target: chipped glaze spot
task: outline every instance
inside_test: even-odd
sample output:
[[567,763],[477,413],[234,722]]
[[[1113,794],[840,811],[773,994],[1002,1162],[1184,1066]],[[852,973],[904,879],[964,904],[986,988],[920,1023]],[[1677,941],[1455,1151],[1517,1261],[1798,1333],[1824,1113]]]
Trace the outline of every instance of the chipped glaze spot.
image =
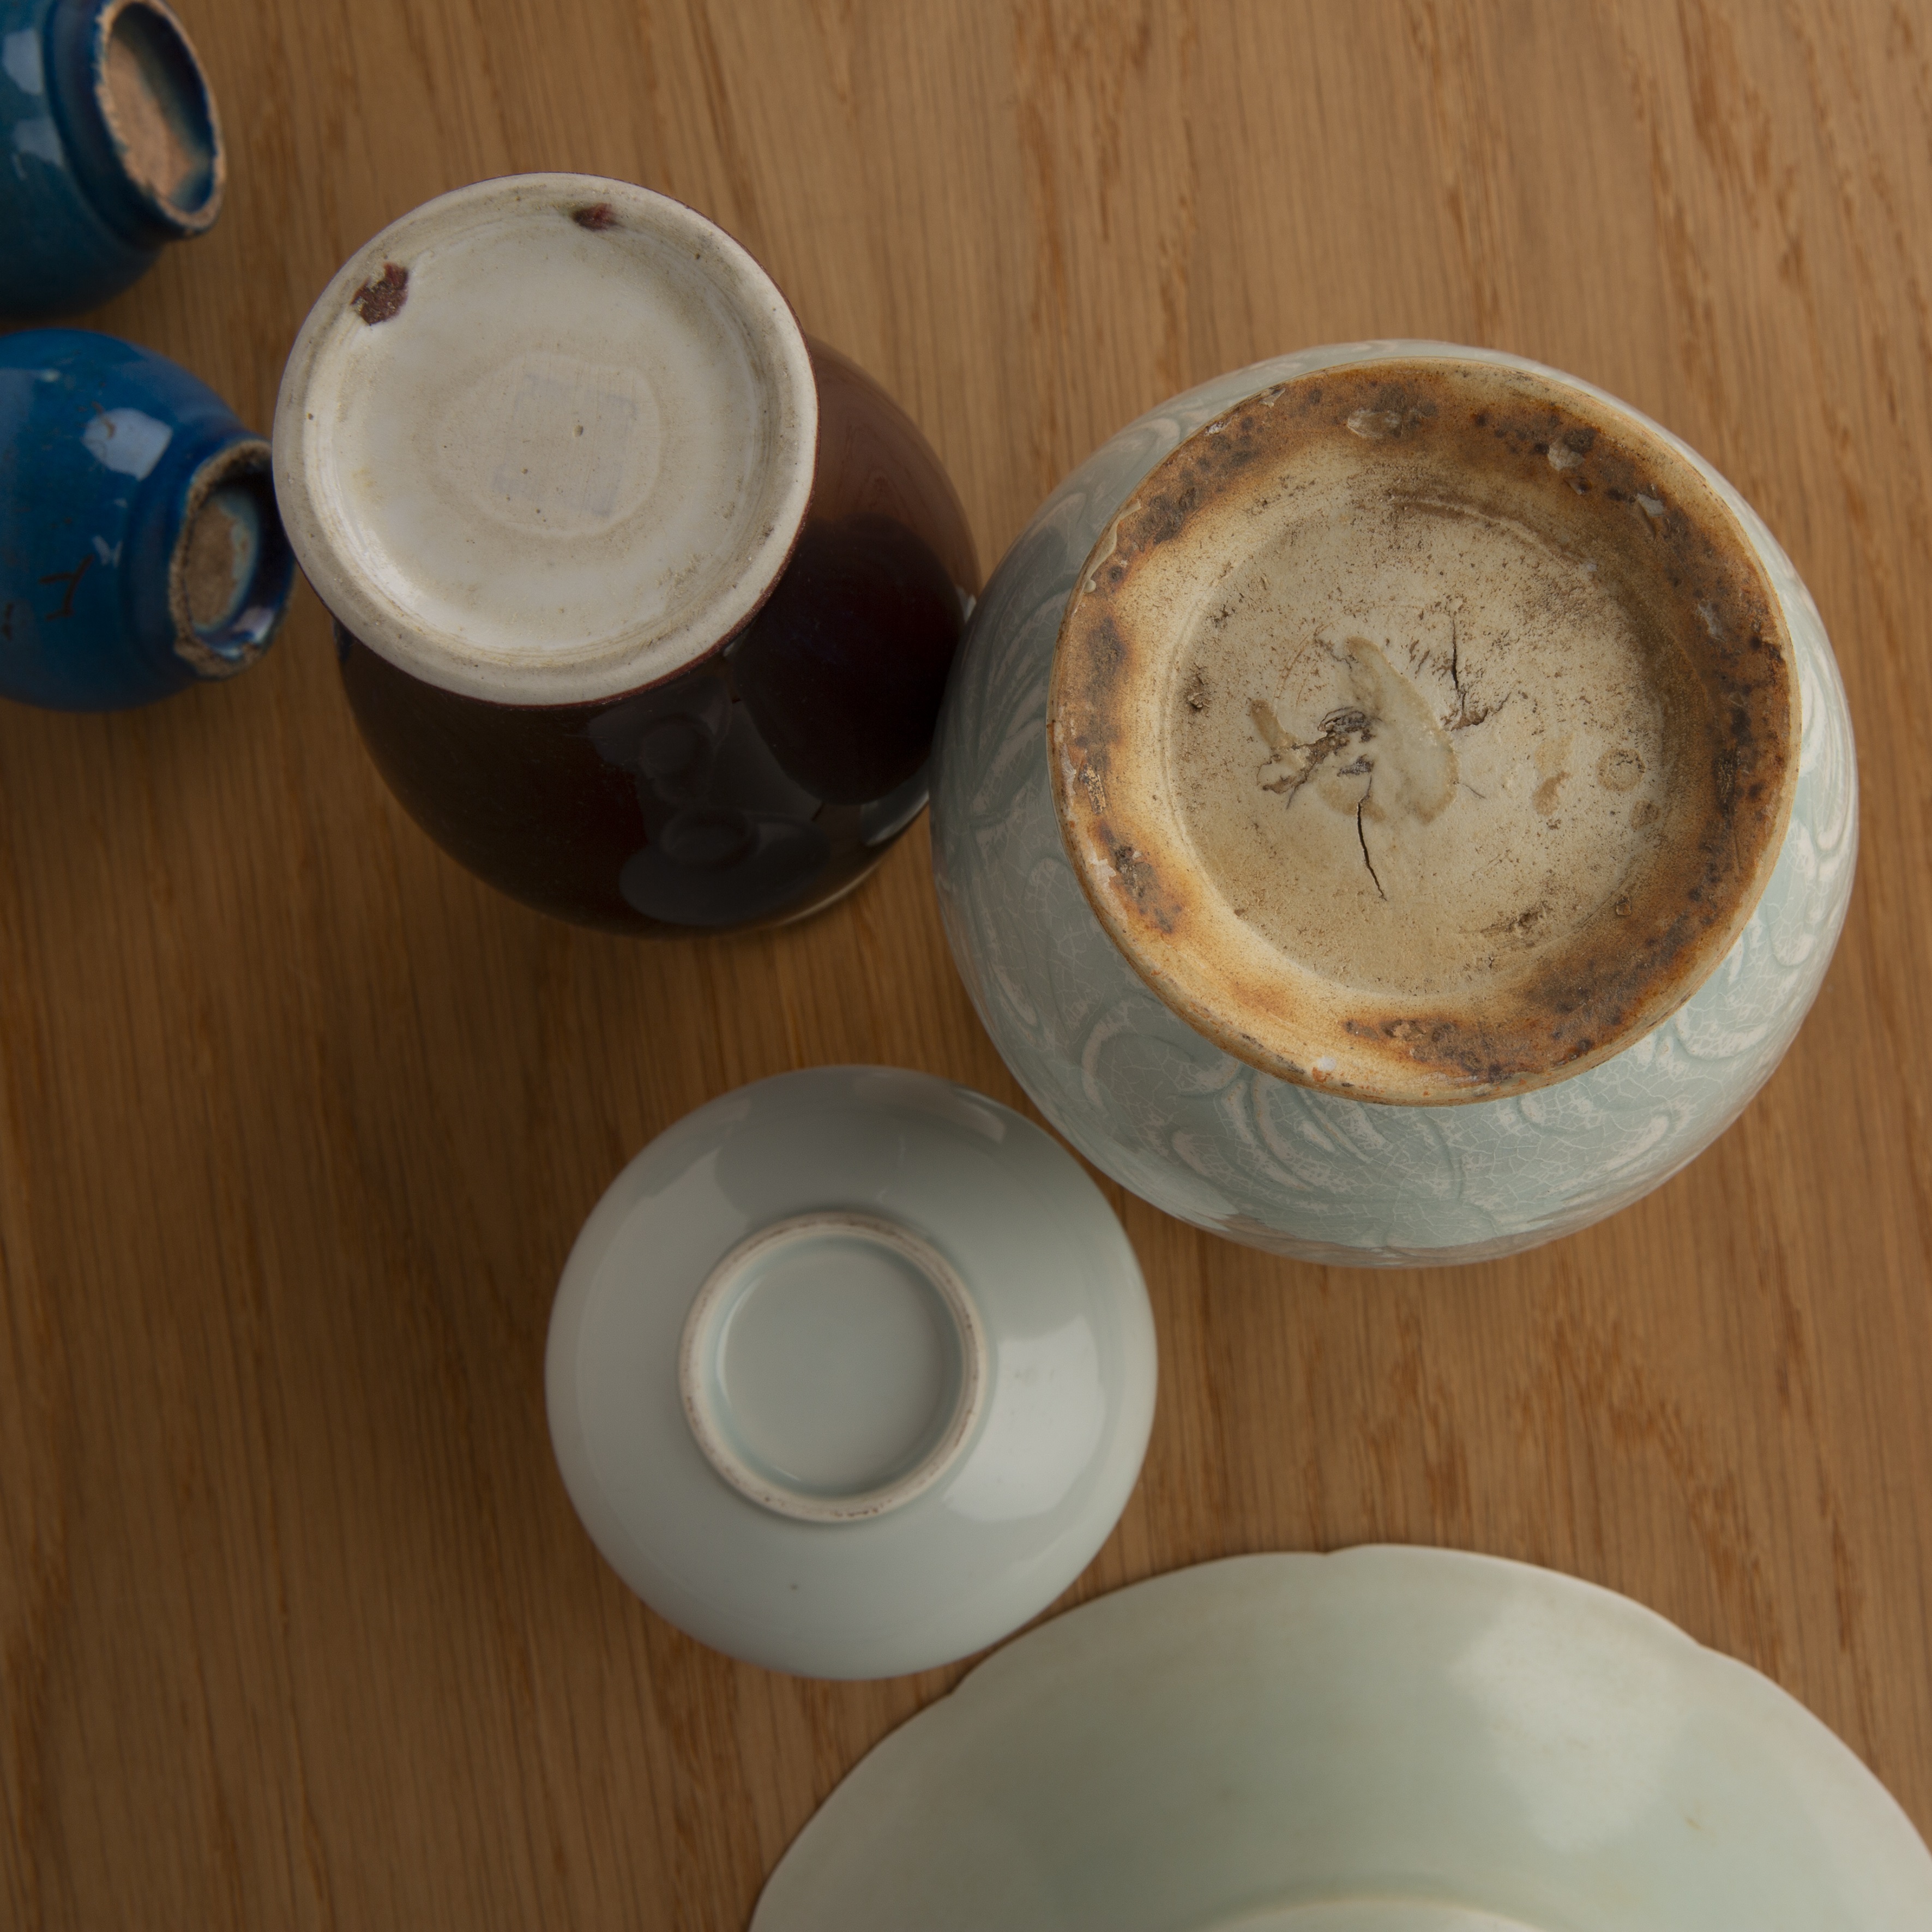
[[351,298],[351,304],[365,324],[373,326],[390,320],[400,313],[406,301],[409,272],[406,268],[392,262],[386,263],[381,277],[364,282]]

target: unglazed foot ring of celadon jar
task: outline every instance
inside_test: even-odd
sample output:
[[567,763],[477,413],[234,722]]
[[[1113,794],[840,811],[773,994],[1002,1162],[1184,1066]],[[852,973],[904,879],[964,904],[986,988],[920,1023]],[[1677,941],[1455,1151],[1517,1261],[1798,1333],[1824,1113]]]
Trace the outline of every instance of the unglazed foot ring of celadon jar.
[[1707,1146],[1770,1075],[1816,992],[1845,913],[1856,847],[1850,717],[1816,608],[1763,524],[1718,472],[1666,432],[1586,383],[1493,352],[1388,342],[1316,350],[1220,378],[1125,430],[1061,486],[996,571],[963,647],[941,724],[933,822],[935,873],[954,953],[988,1031],[1042,1111],[1090,1160],[1171,1213],[1256,1244],[1316,1260],[1382,1265],[1486,1258],[1574,1231],[1639,1197]]

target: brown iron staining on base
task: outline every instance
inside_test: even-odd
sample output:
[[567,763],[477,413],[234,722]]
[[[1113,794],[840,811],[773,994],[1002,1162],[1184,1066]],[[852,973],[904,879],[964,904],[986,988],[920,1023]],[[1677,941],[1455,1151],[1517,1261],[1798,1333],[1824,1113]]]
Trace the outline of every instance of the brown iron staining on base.
[[1165,936],[1178,930],[1185,907],[1166,888],[1162,872],[1151,857],[1128,840],[1114,837],[1104,815],[1106,791],[1104,778],[1092,765],[1082,763],[1075,776],[1096,814],[1090,822],[1092,868],[1106,877],[1113,893],[1132,909],[1134,917]]
[[[1251,701],[1249,712],[1276,762],[1288,754],[1300,754],[1300,766],[1271,780],[1259,780],[1262,790],[1286,796],[1289,802],[1315,776],[1324,760],[1356,743],[1368,744],[1374,737],[1371,720],[1360,708],[1348,707],[1334,710],[1321,721],[1321,736],[1306,743],[1297,743],[1281,725],[1272,708],[1264,700]],[[1365,759],[1358,758],[1352,766],[1342,769],[1340,775],[1372,771],[1372,765]]]
[[[1055,808],[1078,874],[1104,926],[1153,989],[1193,1027],[1266,1072],[1372,1100],[1450,1102],[1528,1090],[1607,1057],[1666,1018],[1716,964],[1768,879],[1788,821],[1798,748],[1797,679],[1775,592],[1735,517],[1696,470],[1614,406],[1530,371],[1426,357],[1328,369],[1249,398],[1184,442],[1145,478],[1087,560],[1062,623],[1049,697],[1048,734]],[[1301,452],[1348,448],[1388,470],[1395,499],[1428,514],[1432,493],[1468,513],[1520,520],[1616,596],[1640,639],[1669,746],[1668,786],[1658,814],[1656,768],[1629,824],[1652,831],[1643,855],[1574,931],[1553,932],[1533,892],[1497,937],[1522,963],[1454,999],[1352,994],[1257,937],[1238,881],[1222,888],[1191,855],[1160,759],[1148,752],[1161,704],[1198,716],[1224,698],[1212,655],[1180,664],[1160,695],[1150,682],[1173,658],[1159,612],[1192,608],[1268,538],[1270,508],[1297,488]],[[1474,612],[1456,619],[1446,651],[1447,716],[1372,642],[1335,639],[1354,662],[1312,736],[1287,730],[1265,697],[1234,693],[1266,747],[1259,787],[1291,807],[1307,788],[1359,778],[1346,801],[1377,903],[1393,904],[1373,856],[1372,826],[1392,810],[1425,813],[1458,784],[1456,740],[1513,700],[1513,689],[1486,704],[1470,676],[1466,626]],[[1646,779],[1646,754],[1613,746],[1574,772],[1565,758],[1539,774],[1525,800],[1545,818],[1562,812],[1582,787],[1630,792]],[[1312,1071],[1344,1036],[1364,1050],[1318,1077]],[[1390,716],[1407,695],[1430,713],[1426,721]]]
[[[1108,774],[1115,746],[1110,714],[1096,710],[1090,715],[1090,729],[1075,736],[1064,732],[1051,715],[1048,724],[1048,755],[1059,782],[1077,791],[1082,799],[1088,857],[1078,868],[1084,883],[1104,878],[1112,893],[1132,909],[1132,917],[1166,936],[1177,930],[1185,908],[1165,881],[1162,869],[1132,839],[1115,836],[1108,818]],[[1090,646],[1094,676],[1102,682],[1125,674],[1130,662],[1127,646],[1109,619],[1103,616],[1094,628]]]
[[1156,894],[1158,881],[1152,865],[1131,845],[1116,844],[1109,855],[1122,890],[1138,904],[1144,907]]
[[571,211],[571,220],[580,227],[593,232],[602,232],[615,225],[616,220],[616,212],[609,202],[602,202],[576,207]]
[[407,268],[394,262],[386,262],[382,277],[363,284],[350,298],[364,323],[372,326],[393,318],[401,310],[406,300],[409,274]]

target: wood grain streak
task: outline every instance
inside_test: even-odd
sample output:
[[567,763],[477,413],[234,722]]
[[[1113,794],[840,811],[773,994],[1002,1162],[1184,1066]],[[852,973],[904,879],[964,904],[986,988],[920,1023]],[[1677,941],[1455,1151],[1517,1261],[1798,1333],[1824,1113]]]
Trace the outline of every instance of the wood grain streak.
[[[812,331],[856,356],[901,397],[951,466],[989,566],[1068,468],[1132,414],[1228,367],[1318,341],[1400,333],[1492,343],[1580,372],[1679,430],[1756,500],[1814,589],[1838,648],[1860,739],[1865,845],[1840,956],[1793,1054],[1736,1130],[1659,1194],[1586,1236],[1509,1263],[1388,1279],[1282,1264],[1184,1228],[1106,1184],[1148,1274],[1162,1353],[1162,1392],[1145,1476],[1118,1530],[1066,1602],[1217,1555],[1385,1539],[1455,1544],[1550,1564],[1626,1592],[1777,1678],[1837,1729],[1932,1829],[1932,18],[1911,0],[178,0],[218,87],[234,162],[223,221],[89,321],[173,355],[264,425],[300,318],[349,250],[430,194],[506,170],[576,168],[646,182],[722,220],[766,262]],[[126,717],[0,713],[0,1915],[8,1928],[742,1927],[766,1870],[851,1763],[960,1671],[868,1686],[799,1683],[725,1662],[655,1619],[601,1565],[571,1514],[548,1452],[540,1372],[550,1295],[581,1218],[631,1153],[705,1099],[792,1066],[869,1060],[929,1068],[1020,1102],[951,970],[916,827],[870,884],[816,922],[743,941],[638,946],[550,924],[490,894],[441,858],[381,789],[348,722],[321,612],[304,592],[284,640],[248,677]]]

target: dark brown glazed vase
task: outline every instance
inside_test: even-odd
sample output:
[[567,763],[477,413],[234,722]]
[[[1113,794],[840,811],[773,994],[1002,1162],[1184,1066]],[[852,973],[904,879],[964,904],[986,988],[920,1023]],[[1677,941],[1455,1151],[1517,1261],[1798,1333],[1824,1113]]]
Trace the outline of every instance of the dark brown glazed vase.
[[[839,353],[801,338],[815,400],[815,436],[803,449],[809,492],[776,574],[704,628],[704,609],[668,671],[661,651],[638,682],[586,701],[518,702],[448,686],[439,662],[404,665],[359,634],[326,579],[344,544],[311,566],[310,551],[330,539],[314,516],[297,548],[334,614],[341,674],[358,727],[382,776],[416,821],[458,861],[527,905],[574,922],[635,934],[729,931],[785,922],[822,908],[861,880],[926,802],[926,761],[950,668],[979,578],[963,508],[935,454],[910,419],[874,382]],[[585,430],[566,418],[602,409],[634,428],[640,406],[594,395],[546,349],[537,376],[518,364],[506,446],[573,462]],[[578,177],[522,178],[568,185],[555,201],[578,226],[602,238],[631,206],[586,196],[612,188]],[[614,462],[593,453],[589,472],[559,471],[584,501],[615,496]],[[499,454],[490,481],[501,494],[524,486]],[[377,292],[409,288],[406,265],[385,265]],[[728,512],[739,506],[735,484],[719,491]],[[596,262],[595,243],[565,241]]]
[[816,341],[809,345],[820,404],[816,464],[806,518],[784,572],[748,624],[683,671],[616,700],[582,706],[508,706],[442,689],[403,671],[335,625],[342,678],[364,742],[389,786],[416,821],[458,862],[530,907],[580,923],[637,934],[752,928],[808,916],[856,885],[926,802],[926,765],[946,678],[979,576],[963,508],[930,444],[890,396],[846,358]]

